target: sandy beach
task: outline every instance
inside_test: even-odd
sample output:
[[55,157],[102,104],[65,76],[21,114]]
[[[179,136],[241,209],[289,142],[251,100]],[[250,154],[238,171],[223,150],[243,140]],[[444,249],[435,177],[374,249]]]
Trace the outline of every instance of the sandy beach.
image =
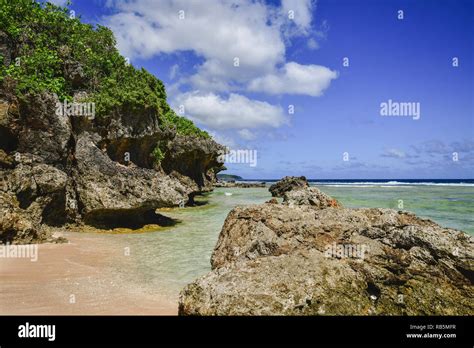
[[143,291],[138,287],[126,289],[106,265],[113,257],[120,257],[119,253],[123,254],[123,249],[110,244],[108,238],[94,238],[86,234],[68,232],[64,234],[70,242],[66,244],[43,244],[38,246],[38,260],[33,263],[30,259],[20,258],[0,258],[0,315],[7,315],[159,315],[177,315],[177,303],[158,295]]

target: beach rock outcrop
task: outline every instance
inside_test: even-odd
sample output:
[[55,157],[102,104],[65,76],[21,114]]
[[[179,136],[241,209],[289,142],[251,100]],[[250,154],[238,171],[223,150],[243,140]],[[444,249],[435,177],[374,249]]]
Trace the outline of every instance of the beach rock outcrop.
[[26,243],[35,242],[42,238],[47,237],[41,234],[35,226],[32,220],[30,219],[25,211],[19,207],[19,203],[15,196],[0,191],[0,213],[2,217],[0,220],[0,242],[4,244],[9,243]]
[[334,207],[338,208],[342,206],[338,201],[327,195],[315,187],[304,187],[306,188],[297,187],[297,188],[283,193],[283,203],[291,206],[294,205],[311,205],[319,208]]
[[71,124],[68,116],[63,113],[57,112],[57,106],[59,99],[55,94],[42,92],[44,93],[28,95],[24,100],[19,101],[19,118],[15,120],[15,125],[8,125],[9,129],[17,129],[18,145],[17,152],[33,154],[41,157],[44,163],[53,164],[65,163],[64,162],[68,154],[68,147],[71,136]]
[[299,177],[291,176],[287,176],[282,179],[276,183],[270,186],[269,190],[273,197],[283,197],[283,194],[296,188],[305,188],[309,187],[306,177],[303,176]]
[[[40,94],[26,96],[20,100],[0,89],[0,193],[4,193],[3,202],[13,197],[10,205],[4,206],[5,214],[0,215],[1,241],[16,243],[50,241],[51,237],[42,226],[61,226],[68,223],[81,224],[86,223],[100,228],[117,227],[129,227],[138,228],[146,224],[170,223],[164,217],[155,213],[156,208],[177,206],[188,202],[197,193],[210,190],[215,179],[215,174],[221,165],[217,160],[221,146],[212,140],[178,136],[173,129],[161,130],[158,115],[145,110],[126,113],[117,112],[105,119],[96,119],[57,112],[59,100],[55,94],[44,92]],[[151,153],[160,141],[173,144],[165,156],[165,170],[154,163]]]
[[219,162],[216,154],[224,151],[224,147],[211,139],[192,136],[188,136],[176,135],[168,144],[165,158],[161,164],[165,172],[169,174],[176,173],[192,179],[202,192],[211,191],[216,180],[216,176],[223,164]]
[[75,185],[78,201],[74,206],[81,206],[81,212],[85,221],[92,224],[99,222],[106,224],[107,220],[111,223],[130,211],[135,213],[151,211],[162,207],[177,206],[182,202],[186,202],[191,191],[188,187],[184,186],[177,180],[159,171],[135,166],[126,166],[113,161],[101,150],[94,143],[93,136],[85,132],[78,137],[75,156],[78,164],[74,169]]
[[[108,121],[63,115],[56,112],[58,100],[55,94],[44,93],[30,96],[20,102],[14,99],[0,99],[0,170],[1,192],[14,199],[8,211],[13,211],[19,223],[3,222],[1,233],[14,243],[51,240],[49,235],[43,235],[41,225],[58,226],[68,223],[84,223],[99,227],[139,227],[149,223],[156,224],[163,222],[163,217],[154,213],[157,208],[177,206],[186,203],[197,193],[210,190],[215,179],[214,169],[222,165],[217,162],[220,146],[211,139],[184,139],[171,130],[167,132],[160,130],[157,117],[149,114],[128,116],[123,114],[114,114]],[[172,151],[166,151],[166,170],[154,165],[150,154],[159,141],[172,142]],[[0,220],[11,219],[12,213],[3,215]],[[18,226],[17,235],[12,231]],[[19,209],[12,210],[16,203]]]
[[[178,116],[168,104],[166,90],[162,81],[143,69],[136,69],[118,52],[112,31],[106,28],[94,28],[71,17],[59,7],[48,7],[33,1],[20,6],[2,6],[3,15],[10,18],[11,22],[0,30],[0,113],[0,191],[3,201],[12,200],[0,217],[0,235],[15,243],[48,240],[41,236],[46,227],[79,226],[83,224],[106,228],[127,227],[139,228],[146,224],[169,224],[172,220],[156,213],[157,208],[180,206],[192,201],[195,195],[211,190],[216,179],[216,173],[224,167],[218,160],[224,148],[188,119]],[[31,30],[19,34],[17,29],[27,27]],[[48,60],[24,58],[48,56]],[[81,37],[81,45],[77,45],[77,37]],[[39,25],[43,21],[52,25]]]
[[23,216],[29,218],[35,227],[39,229],[41,223],[47,223],[51,225],[61,224],[65,222],[64,206],[64,197],[68,178],[65,172],[53,166],[43,163],[43,159],[37,155],[16,153],[13,157],[13,168],[6,168],[0,171],[0,191],[15,198],[12,204],[18,203],[19,207],[23,210]]
[[26,209],[22,207],[22,202],[13,194],[0,191],[0,244],[25,244],[49,242],[64,242],[65,238],[53,236],[50,229],[40,224],[42,217],[38,212],[41,212],[41,205],[51,203],[51,201],[46,202],[38,201]]
[[212,271],[185,287],[180,294],[179,311],[180,315],[472,315],[474,311],[474,238],[461,231],[442,227],[430,220],[420,218],[411,213],[389,209],[352,209],[323,205],[308,204],[304,199],[302,205],[275,204],[275,202],[235,208],[228,215],[211,258]]

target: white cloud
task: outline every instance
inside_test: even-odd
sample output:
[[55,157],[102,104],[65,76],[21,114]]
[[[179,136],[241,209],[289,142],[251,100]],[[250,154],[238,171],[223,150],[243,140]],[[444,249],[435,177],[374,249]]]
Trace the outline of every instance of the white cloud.
[[179,66],[178,64],[174,64],[170,69],[169,76],[171,80],[175,79],[177,75],[179,72]]
[[392,149],[388,149],[381,155],[382,157],[395,158],[404,158],[406,157],[406,153],[404,151],[393,148]]
[[200,94],[196,92],[182,94],[177,97],[175,104],[184,106],[186,115],[189,118],[213,129],[236,129],[266,127],[278,127],[289,122],[281,107],[272,105],[266,102],[253,100],[241,95],[232,93],[227,99],[222,98],[214,93]]
[[216,142],[223,145],[228,147],[229,148],[238,148],[237,144],[233,138],[228,136],[221,133],[218,133],[214,131],[207,129],[206,130]]
[[[178,0],[163,0],[159,1],[149,0],[133,0],[127,2],[115,1],[112,6],[119,12],[105,18],[105,23],[111,27],[116,35],[121,52],[130,57],[149,58],[154,55],[179,51],[192,50],[197,54],[213,61],[222,64],[221,68],[227,67],[233,67],[233,57],[241,57],[241,67],[255,68],[275,64],[283,59],[285,50],[278,28],[266,22],[269,15],[269,9],[261,3],[248,0],[239,1],[237,6],[234,1],[218,0],[207,0],[205,6],[201,1]],[[184,19],[180,19],[180,11],[183,11]]]
[[300,94],[314,96],[320,96],[324,90],[328,87],[333,79],[337,78],[338,73],[323,66],[315,65],[303,65],[293,62],[288,62],[283,68],[276,72],[252,80],[249,85],[249,90],[263,92],[270,94]]
[[[275,74],[277,66],[285,63],[285,38],[290,30],[294,35],[307,34],[311,27],[314,0],[283,0],[280,7],[271,6],[259,1],[243,0],[237,2],[230,0],[207,0],[205,7],[200,1],[180,0],[142,0],[116,1],[110,0],[109,5],[117,12],[104,18],[104,24],[112,28],[116,36],[120,51],[129,58],[150,58],[156,55],[187,51],[191,51],[205,59],[203,63],[196,67],[196,73],[181,81],[202,92],[243,91],[250,81],[266,75]],[[312,38],[308,44],[310,48],[315,48],[315,42]],[[288,19],[288,11],[293,11],[294,16],[292,20]],[[234,66],[234,58],[239,58],[239,67]]]
[[318,42],[313,38],[310,38],[307,42],[307,44],[308,48],[312,50],[316,50],[320,47]]
[[[167,91],[179,104],[183,104],[189,117],[212,129],[240,129],[239,135],[243,139],[251,137],[250,129],[261,127],[277,127],[287,123],[287,116],[280,107],[263,101],[252,100],[243,95],[247,92],[257,91],[273,94],[301,94],[318,97],[338,74],[329,69],[318,65],[302,65],[295,63],[286,63],[286,46],[293,36],[315,34],[311,28],[316,0],[282,0],[281,5],[272,5],[262,0],[206,0],[205,4],[199,0],[106,0],[111,14],[103,17],[103,24],[111,28],[115,34],[120,52],[131,59],[148,59],[161,54],[173,54],[192,51],[198,58],[197,66],[189,66],[195,71],[184,77],[174,65],[170,70],[170,79],[176,81]],[[292,20],[287,17],[290,10],[295,12]],[[235,58],[239,58],[239,66],[235,66]],[[307,44],[314,48],[314,41]]]
[[281,8],[283,15],[288,18],[291,14],[292,20],[301,34],[307,34],[311,26],[312,17],[313,1],[311,0],[281,0]]
[[252,141],[250,140],[255,140],[257,136],[254,132],[252,132],[249,130],[245,128],[240,130],[239,129],[238,133],[241,138],[245,140]]

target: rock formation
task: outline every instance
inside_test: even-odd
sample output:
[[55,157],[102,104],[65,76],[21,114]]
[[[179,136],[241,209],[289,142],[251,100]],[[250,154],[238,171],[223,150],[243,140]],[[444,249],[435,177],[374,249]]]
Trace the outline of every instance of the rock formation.
[[[57,95],[45,93],[20,101],[14,97],[0,96],[0,192],[4,192],[3,201],[12,196],[11,206],[25,219],[33,223],[28,232],[20,229],[16,236],[12,228],[0,230],[0,239],[4,242],[26,242],[48,240],[49,237],[40,237],[41,224],[57,226],[68,222],[85,223],[106,227],[108,223],[117,224],[117,220],[126,215],[128,219],[122,221],[128,225],[135,225],[137,219],[145,223],[148,215],[150,224],[154,222],[153,211],[161,207],[177,206],[188,201],[192,195],[210,188],[215,180],[214,169],[220,165],[216,160],[221,147],[211,139],[183,139],[172,132],[164,133],[158,126],[158,115],[151,119],[145,114],[132,115],[120,114],[105,125],[83,117],[73,119],[56,113]],[[163,167],[154,168],[150,154],[158,141],[169,141],[173,148],[165,158]],[[1,220],[9,219],[6,215],[2,215]],[[128,152],[131,161],[125,160]],[[132,125],[129,117],[134,117]]]
[[[216,174],[223,165],[217,160],[224,148],[195,127],[191,122],[175,115],[166,103],[166,93],[161,82],[143,70],[139,71],[125,64],[115,49],[113,35],[105,30],[94,31],[88,26],[76,22],[73,27],[66,24],[68,34],[83,25],[84,41],[94,42],[96,36],[104,41],[106,46],[99,44],[88,48],[109,65],[91,73],[97,66],[90,63],[89,57],[80,58],[90,66],[83,67],[71,53],[74,38],[66,33],[54,39],[44,48],[51,51],[50,55],[57,58],[60,68],[53,71],[64,84],[61,91],[76,103],[87,102],[94,93],[103,109],[101,115],[62,112],[61,108],[68,99],[63,95],[61,99],[54,92],[33,90],[32,82],[19,86],[18,78],[28,81],[32,68],[23,70],[18,67],[17,75],[9,76],[10,72],[4,68],[12,64],[18,55],[33,53],[37,48],[31,41],[37,39],[37,44],[44,44],[41,38],[49,37],[48,30],[55,34],[62,30],[53,26],[40,26],[13,40],[14,33],[8,34],[5,25],[0,27],[0,74],[0,243],[27,243],[53,240],[47,226],[75,225],[84,223],[101,228],[128,227],[137,228],[148,223],[156,224],[166,219],[154,213],[157,208],[177,206],[192,201],[194,195],[212,189]],[[13,13],[11,19],[21,23],[25,19],[15,11],[31,11],[39,16],[65,16],[64,21],[78,21],[69,17],[60,9],[43,11],[40,4],[30,3],[21,8],[7,7]],[[107,88],[102,87],[102,94],[97,97],[100,84],[97,74],[101,76],[103,84],[127,77],[129,85],[120,84],[110,97]],[[136,80],[151,91],[132,94]],[[54,86],[53,80],[43,76],[42,84]],[[40,38],[35,37],[35,30],[45,30]],[[151,154],[159,148],[160,161]],[[178,123],[184,128],[186,135],[179,134]],[[104,103],[110,108],[105,110]]]
[[284,193],[292,190],[296,188],[305,188],[309,186],[307,181],[304,176],[298,177],[294,177],[286,176],[281,180],[274,184],[270,186],[269,190],[273,197],[283,197]]
[[411,213],[386,209],[347,209],[315,188],[306,186],[304,178],[293,190],[287,189],[288,177],[274,187],[286,187],[277,194],[285,195],[286,202],[279,204],[274,201],[259,205],[235,208],[228,215],[211,258],[212,271],[185,287],[180,294],[179,313],[183,315],[472,315],[474,311],[474,239],[464,232],[442,227],[429,220],[420,218]]

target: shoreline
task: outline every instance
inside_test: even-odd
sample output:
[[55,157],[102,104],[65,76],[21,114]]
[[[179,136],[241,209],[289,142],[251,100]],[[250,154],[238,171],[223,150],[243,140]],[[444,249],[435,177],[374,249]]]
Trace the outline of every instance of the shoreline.
[[[162,230],[144,230],[128,233],[124,231],[85,229],[66,229],[54,228],[52,232],[68,239],[69,243],[58,244],[54,243],[38,244],[38,262],[32,262],[28,259],[10,259],[0,258],[0,291],[3,295],[0,299],[0,315],[178,315],[178,296],[175,289],[167,293],[166,287],[175,286],[170,279],[197,278],[201,274],[193,275],[199,267],[194,265],[197,261],[208,265],[209,259],[199,256],[213,248],[212,236],[199,231],[221,230],[223,223],[217,223],[211,228],[208,224],[215,219],[216,210],[225,215],[236,205],[262,203],[268,200],[266,189],[252,189],[230,188],[231,196],[225,196],[226,188],[221,188],[205,199],[208,204],[183,209],[177,208],[163,208],[158,211],[181,221],[177,226],[163,228]],[[196,255],[176,255],[193,251],[196,243],[208,242],[209,245],[198,248]],[[123,258],[123,249],[126,245],[131,247],[133,256],[129,259]],[[204,216],[207,220],[206,227],[196,230],[196,218],[203,220]],[[369,196],[364,198],[365,205],[370,202],[377,206],[381,206]],[[68,303],[70,294],[76,294],[76,304]],[[250,200],[256,192],[266,194],[258,197],[258,202]],[[346,187],[343,192],[353,192],[352,197],[360,197],[360,191],[348,191]],[[175,273],[163,278],[163,268]],[[342,192],[343,188],[334,188],[331,193]],[[170,242],[180,249],[167,248]],[[404,202],[410,207],[411,203],[408,199]],[[167,235],[166,239],[154,238]],[[163,267],[159,272],[155,267]],[[192,277],[185,275],[192,273]],[[194,242],[189,242],[198,237]]]

